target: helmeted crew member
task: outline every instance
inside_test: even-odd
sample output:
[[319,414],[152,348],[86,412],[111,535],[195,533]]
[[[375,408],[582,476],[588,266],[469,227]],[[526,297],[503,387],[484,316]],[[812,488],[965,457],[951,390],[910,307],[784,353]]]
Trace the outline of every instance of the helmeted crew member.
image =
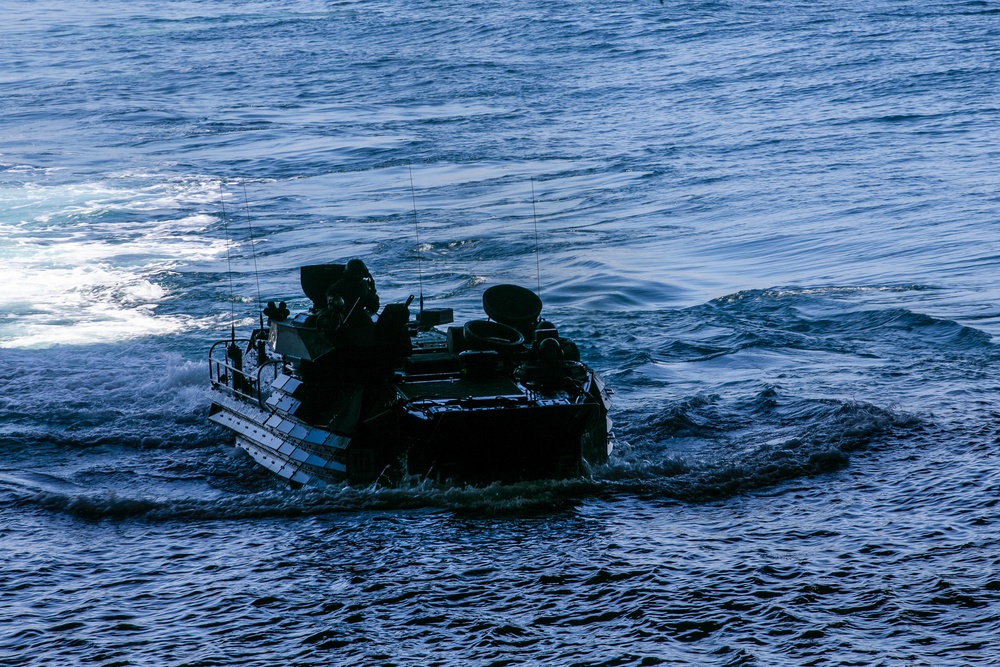
[[327,294],[327,305],[316,314],[315,321],[316,325],[329,337],[334,336],[338,331],[344,320],[346,314],[344,300],[339,296],[335,294]]
[[357,347],[369,347],[375,344],[374,335],[374,325],[371,315],[377,313],[379,306],[379,298],[376,291],[374,281],[364,262],[358,259],[353,259],[348,262],[342,275],[326,292],[327,306],[317,313],[317,324],[330,340],[336,339],[342,343]]
[[347,264],[342,277],[329,288],[326,294],[329,302],[330,297],[338,297],[342,299],[344,304],[344,322],[349,326],[359,323],[371,323],[371,315],[377,313],[380,303],[374,280],[363,261],[359,259],[351,259]]

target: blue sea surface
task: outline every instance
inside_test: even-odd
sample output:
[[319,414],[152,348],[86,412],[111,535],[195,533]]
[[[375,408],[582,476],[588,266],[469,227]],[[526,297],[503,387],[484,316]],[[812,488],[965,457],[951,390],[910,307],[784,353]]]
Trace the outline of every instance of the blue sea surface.
[[[13,667],[63,665],[186,667],[300,665],[854,665],[1000,665],[1000,288],[1000,1],[851,1],[471,0],[132,0],[0,2],[0,583],[0,663]],[[385,304],[422,291],[428,306],[453,307],[459,320],[481,318],[483,289],[510,281],[540,290],[545,311],[613,388],[617,448],[609,463],[575,479],[477,487],[412,479],[396,487],[282,487],[209,422],[208,347],[231,330],[252,328],[262,299],[305,308],[297,268],[356,257],[369,264]]]

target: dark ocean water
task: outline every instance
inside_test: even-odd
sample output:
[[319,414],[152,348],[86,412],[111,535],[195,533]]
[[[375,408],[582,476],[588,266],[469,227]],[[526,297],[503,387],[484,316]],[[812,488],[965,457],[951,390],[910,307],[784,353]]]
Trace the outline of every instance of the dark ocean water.
[[[0,610],[0,664],[15,666],[88,665],[1000,665],[1000,288],[1000,2],[688,2],[641,0],[525,2],[240,0],[0,2]],[[546,315],[574,338],[614,389],[617,450],[610,463],[579,479],[470,489],[412,480],[398,488],[280,487],[208,424],[207,348],[231,325],[252,326],[259,294],[302,307],[297,266],[362,257],[375,274],[384,303],[423,290],[429,305],[453,306],[459,319],[479,317],[481,290],[502,281],[540,287]]]

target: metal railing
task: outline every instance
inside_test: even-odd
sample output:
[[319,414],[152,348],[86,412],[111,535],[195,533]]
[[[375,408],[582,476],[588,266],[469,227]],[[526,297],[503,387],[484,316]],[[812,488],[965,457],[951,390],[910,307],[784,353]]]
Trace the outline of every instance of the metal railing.
[[[264,403],[269,392],[265,392],[264,387],[269,387],[278,374],[283,365],[283,361],[276,359],[268,359],[261,362],[258,357],[259,351],[251,349],[252,339],[219,340],[212,345],[209,352],[209,379],[213,387],[230,393],[257,401],[262,409],[266,409]],[[235,364],[228,352],[229,346],[234,344],[240,346],[241,360],[249,357],[254,360],[251,365]],[[269,368],[273,375],[269,378],[262,377]]]

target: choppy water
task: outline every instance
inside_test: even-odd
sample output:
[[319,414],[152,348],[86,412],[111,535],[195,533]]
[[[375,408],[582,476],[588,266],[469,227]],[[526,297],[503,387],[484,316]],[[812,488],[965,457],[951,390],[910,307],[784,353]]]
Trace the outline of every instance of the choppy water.
[[[999,291],[1000,4],[993,2],[658,2],[248,1],[0,2],[0,453],[0,663],[12,665],[996,665],[1000,632]],[[385,302],[422,290],[431,305],[452,305],[460,318],[478,317],[481,290],[497,282],[539,283],[548,314],[614,387],[618,448],[610,464],[582,479],[475,489],[414,482],[396,489],[280,488],[207,423],[207,347],[236,320],[251,325],[258,294],[301,306],[296,267],[356,256],[369,263]]]

